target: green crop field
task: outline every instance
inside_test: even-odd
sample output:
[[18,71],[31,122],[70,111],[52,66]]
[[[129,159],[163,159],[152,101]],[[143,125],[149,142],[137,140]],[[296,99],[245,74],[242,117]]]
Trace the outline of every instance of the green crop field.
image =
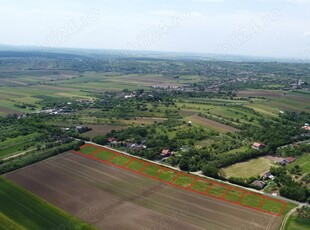
[[244,192],[245,191],[234,190],[236,189],[230,189],[227,193],[224,198],[229,201],[236,202],[239,200]]
[[211,184],[213,183],[202,180],[198,180],[191,188],[192,190],[201,192],[205,192],[209,187],[210,185],[211,187]]
[[53,229],[63,228],[66,229],[94,229],[93,227],[73,217],[27,191],[6,179],[0,177],[0,229]]
[[145,164],[145,162],[143,162],[135,160],[136,161],[131,162],[127,167],[128,168],[135,171],[139,171]]
[[192,184],[194,182],[195,178],[190,176],[185,175],[187,174],[182,174],[174,181],[173,185],[174,184],[181,186],[185,188]]
[[121,155],[119,155],[115,157],[111,160],[111,163],[115,164],[119,166],[122,166],[129,162],[131,159],[131,158]]
[[94,146],[86,146],[82,148],[79,150],[79,151],[84,154],[88,154],[88,155],[92,154],[98,150],[100,149]]
[[208,194],[214,196],[220,196],[224,195],[224,194],[227,189],[225,186],[222,186],[217,184],[213,184],[210,189],[209,188]]
[[261,209],[271,212],[276,213],[280,213],[283,207],[283,204],[279,202],[269,199],[266,199],[263,204],[262,203]]
[[178,172],[167,170],[165,170],[161,172],[158,176],[158,178],[165,181],[170,182],[176,177],[177,173]]
[[113,153],[105,150],[103,150],[94,155],[94,157],[100,159],[104,160],[108,160],[114,156],[117,155]]
[[263,198],[260,196],[259,196],[252,194],[245,194],[240,202],[241,204],[253,207],[255,207],[255,208],[259,206]]
[[155,176],[161,169],[158,167],[154,165],[150,165],[146,166],[142,173],[150,176]]

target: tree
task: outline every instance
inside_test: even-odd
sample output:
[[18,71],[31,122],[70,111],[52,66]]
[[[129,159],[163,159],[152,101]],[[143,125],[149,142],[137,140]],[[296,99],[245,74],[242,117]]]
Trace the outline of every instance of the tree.
[[293,199],[301,202],[305,202],[307,199],[307,197],[308,193],[307,188],[301,186],[296,183],[290,183],[289,185],[285,185],[280,189],[280,193],[282,197],[283,196],[287,198]]
[[189,171],[189,168],[188,159],[182,158],[179,163],[179,168],[183,171]]
[[203,166],[202,171],[204,175],[209,176],[215,178],[219,178],[219,169],[216,167],[210,164]]
[[290,171],[293,175],[294,174],[300,175],[302,171],[300,166],[299,165],[295,165],[294,167],[290,169]]

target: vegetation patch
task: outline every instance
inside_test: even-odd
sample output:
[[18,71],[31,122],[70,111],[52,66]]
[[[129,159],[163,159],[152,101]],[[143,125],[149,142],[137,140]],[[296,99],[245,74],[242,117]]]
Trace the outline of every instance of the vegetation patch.
[[108,160],[116,154],[109,151],[103,150],[94,155],[94,157],[100,159],[104,160]]
[[197,180],[195,184],[191,187],[191,190],[202,192],[205,192],[209,187],[210,185],[211,187],[212,183],[207,181],[201,180]]
[[167,182],[170,182],[176,177],[177,173],[177,172],[169,170],[165,170],[161,172],[158,176],[158,178]]
[[263,198],[260,196],[252,194],[245,194],[240,202],[241,204],[252,207],[256,207],[255,208],[259,206]]
[[160,168],[153,165],[148,165],[143,171],[142,173],[150,176],[154,176],[161,170]]
[[145,164],[145,162],[141,162],[141,161],[136,160],[132,162],[126,167],[128,168],[135,171],[139,171]]
[[208,192],[209,195],[216,196],[222,196],[225,192],[227,189],[227,187],[222,186],[218,184],[213,184],[209,191]]
[[236,189],[230,189],[226,195],[225,195],[224,199],[229,201],[236,202],[239,200],[244,192],[245,191],[234,190]]
[[84,154],[90,155],[97,151],[98,149],[98,148],[94,146],[89,146],[87,145],[85,146],[78,151]]
[[113,158],[111,162],[114,164],[119,165],[117,166],[122,166],[129,162],[131,159],[131,158],[121,155],[116,156],[115,158]]
[[275,201],[277,200],[266,199],[260,208],[263,210],[274,213],[280,213],[282,209],[284,206],[284,204],[280,202]]
[[187,187],[189,186],[194,182],[195,178],[190,176],[188,176],[185,174],[181,174],[174,182],[173,184],[181,186],[186,188]]

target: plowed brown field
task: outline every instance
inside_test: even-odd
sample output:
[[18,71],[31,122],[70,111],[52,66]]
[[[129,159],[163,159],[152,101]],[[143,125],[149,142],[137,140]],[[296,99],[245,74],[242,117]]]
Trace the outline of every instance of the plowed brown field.
[[140,175],[86,158],[73,153],[66,153],[28,167],[6,174],[6,177],[12,180],[55,205],[80,218],[102,229],[206,229],[214,230],[231,229],[277,229],[281,220],[280,217],[235,205],[209,197],[186,191]]

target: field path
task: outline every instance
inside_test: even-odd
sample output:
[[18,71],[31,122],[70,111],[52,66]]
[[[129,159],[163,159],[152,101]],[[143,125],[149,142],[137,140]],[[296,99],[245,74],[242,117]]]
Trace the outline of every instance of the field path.
[[302,207],[302,205],[301,205],[297,207],[296,207],[288,212],[284,218],[281,224],[281,226],[279,230],[285,230],[286,224],[289,218],[298,208]]

